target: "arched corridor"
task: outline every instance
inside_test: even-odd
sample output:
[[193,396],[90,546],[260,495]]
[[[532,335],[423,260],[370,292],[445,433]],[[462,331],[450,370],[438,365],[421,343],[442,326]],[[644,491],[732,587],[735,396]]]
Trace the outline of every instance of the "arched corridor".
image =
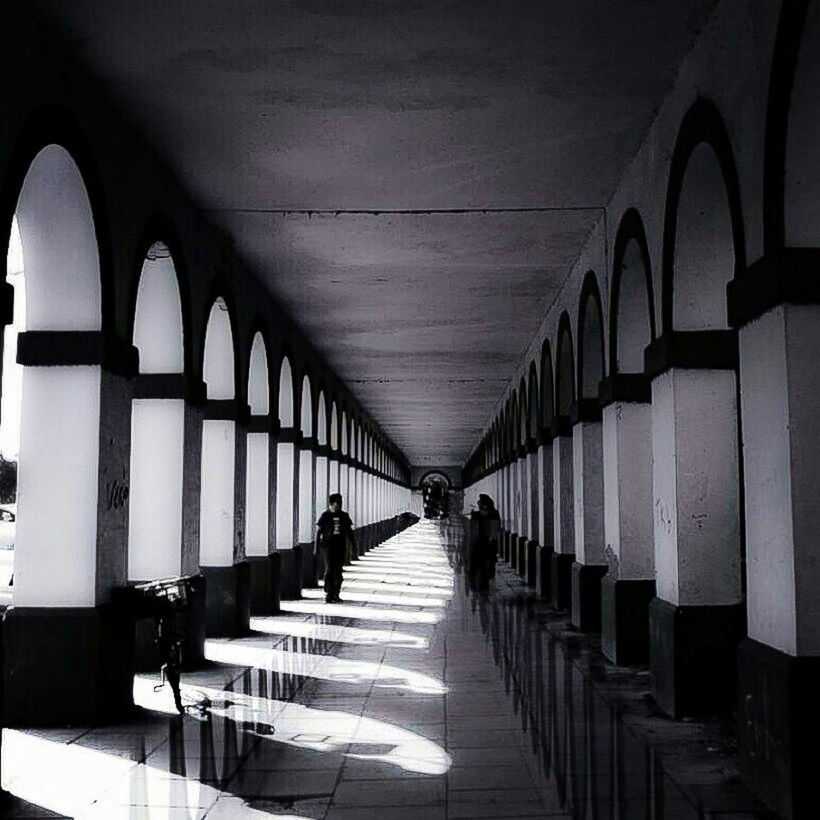
[[820,730],[820,546],[820,438],[814,412],[820,389],[820,138],[820,0],[581,0],[571,3],[329,1],[147,4],[122,0],[9,0],[0,6],[0,59],[7,68],[0,133],[0,220],[7,251],[0,307],[0,816],[388,818],[741,818],[816,818],[812,739]]

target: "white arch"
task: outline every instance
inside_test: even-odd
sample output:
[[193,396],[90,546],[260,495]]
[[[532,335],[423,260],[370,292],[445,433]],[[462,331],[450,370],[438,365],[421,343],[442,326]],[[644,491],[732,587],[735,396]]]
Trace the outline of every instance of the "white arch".
[[270,409],[269,392],[269,379],[266,349],[261,332],[257,332],[254,337],[251,349],[249,365],[248,388],[248,401],[251,413],[255,415],[268,415]]
[[338,415],[336,402],[334,401],[332,405],[331,414],[330,443],[331,447],[334,451],[338,449],[339,445],[338,434]]
[[311,437],[313,434],[313,422],[312,405],[311,386],[309,376],[306,374],[303,379],[302,385],[301,404],[301,432],[306,437]]
[[280,425],[284,428],[289,428],[294,426],[294,396],[292,370],[288,357],[284,355],[280,369],[278,411]]
[[341,438],[341,453],[346,456],[348,452],[348,418],[346,412],[342,411]]
[[317,443],[321,446],[327,445],[327,425],[326,404],[323,390],[319,395],[317,415]]
[[182,309],[176,269],[168,249],[161,242],[155,242],[150,248],[143,265],[139,280],[135,312],[133,341],[139,352],[140,373],[182,373],[184,369]]
[[233,399],[235,395],[235,381],[233,337],[227,305],[220,296],[215,300],[211,309],[206,329],[203,370],[203,377],[207,387],[207,398],[217,400]]
[[78,167],[68,152],[58,145],[48,145],[37,154],[26,176],[20,194],[16,213],[25,260],[27,304],[26,330],[99,330],[101,326],[101,305],[99,252],[90,201]]

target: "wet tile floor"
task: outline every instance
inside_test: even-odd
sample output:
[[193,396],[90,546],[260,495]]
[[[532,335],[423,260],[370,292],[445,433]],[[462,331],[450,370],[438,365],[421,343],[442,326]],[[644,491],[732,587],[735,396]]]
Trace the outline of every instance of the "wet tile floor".
[[500,569],[489,595],[472,595],[463,583],[461,530],[423,520],[346,568],[342,604],[325,605],[321,589],[305,590],[303,600],[285,602],[280,616],[252,620],[252,637],[207,642],[208,667],[183,676],[182,694],[190,714],[176,718],[170,691],[149,675],[135,678],[135,699],[142,712],[127,724],[92,729],[3,730],[2,777],[7,796],[2,817],[158,818],[326,818],[332,820],[483,818],[609,818],[671,820],[767,818],[743,791],[717,790],[707,811],[692,789],[678,788],[649,748],[620,721],[609,703],[595,693],[590,679],[544,625],[530,595],[510,570]]

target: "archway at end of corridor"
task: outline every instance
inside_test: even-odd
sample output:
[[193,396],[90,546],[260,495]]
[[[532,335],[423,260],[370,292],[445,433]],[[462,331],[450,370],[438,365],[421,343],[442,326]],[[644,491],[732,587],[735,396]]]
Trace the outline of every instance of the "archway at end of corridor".
[[433,471],[426,474],[420,482],[422,497],[424,517],[436,519],[447,517],[450,511],[451,482],[443,473]]

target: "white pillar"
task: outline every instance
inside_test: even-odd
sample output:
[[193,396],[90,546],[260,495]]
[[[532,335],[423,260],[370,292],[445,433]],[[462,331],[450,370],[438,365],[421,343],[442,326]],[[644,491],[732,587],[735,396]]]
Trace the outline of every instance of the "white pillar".
[[15,541],[14,604],[19,607],[87,607],[96,605],[99,442],[101,371],[97,366],[72,367],[24,367],[23,374],[18,489],[18,519]]
[[234,563],[235,465],[236,428],[235,421],[204,419],[203,424],[200,499],[200,565],[205,566],[228,567]]
[[182,566],[182,516],[185,404],[182,399],[134,399],[132,403],[131,426],[131,460],[130,464],[128,538],[128,580],[143,581],[180,575]]
[[554,438],[552,445],[553,465],[553,499],[554,505],[553,528],[554,549],[556,553],[569,555],[575,553],[575,532],[573,492],[573,439],[565,434]]
[[574,538],[576,561],[581,564],[605,564],[603,534],[603,470],[601,422],[591,421],[580,421],[573,426],[572,446],[573,452],[573,482],[574,520],[575,534]]
[[676,606],[736,604],[742,600],[740,577],[739,508],[736,390],[736,374],[730,370],[693,370],[673,368],[652,379],[652,430],[655,564],[658,597]]
[[652,412],[650,403],[624,402],[619,401],[605,407],[603,411],[604,536],[606,557],[610,566],[609,573],[614,579],[637,580],[654,580],[654,561],[652,501]]
[[270,529],[269,524],[270,493],[269,488],[270,464],[270,449],[269,434],[262,432],[247,433],[245,524],[245,556],[268,556],[269,550]]
[[280,442],[277,445],[277,477],[276,500],[276,549],[289,549],[294,546],[294,468],[295,448],[292,443]]

